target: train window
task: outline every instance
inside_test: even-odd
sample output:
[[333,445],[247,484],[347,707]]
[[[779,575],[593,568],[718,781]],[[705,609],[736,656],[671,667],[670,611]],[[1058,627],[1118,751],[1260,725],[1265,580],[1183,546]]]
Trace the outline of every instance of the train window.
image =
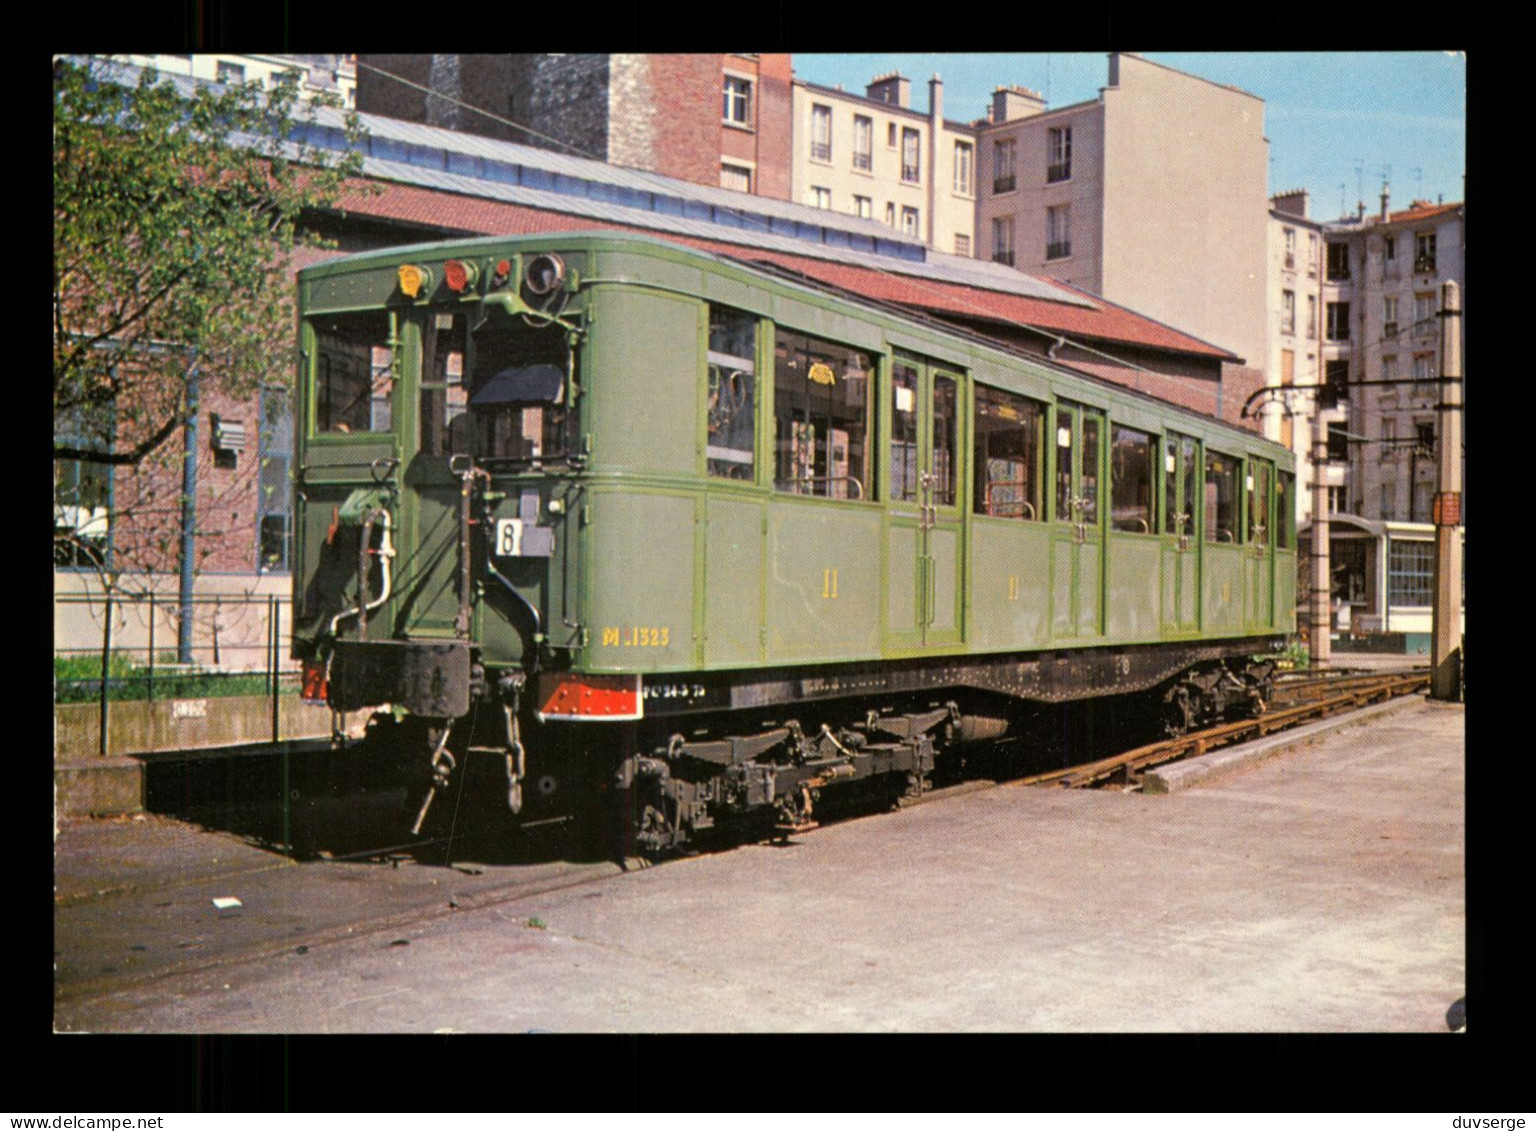
[[869,435],[871,359],[867,353],[782,330],[775,334],[775,485],[782,491],[842,499],[867,499],[873,497]]
[[1154,437],[1146,433],[1114,424],[1112,429],[1111,452],[1112,478],[1111,486],[1112,523],[1115,530],[1144,533],[1151,533],[1153,526],[1152,454],[1154,449]]
[[1169,434],[1165,447],[1165,505],[1163,519],[1163,533],[1179,536],[1193,536],[1199,470],[1198,447],[1194,438]]
[[469,454],[470,450],[468,396],[464,382],[465,329],[462,315],[439,313],[431,315],[424,331],[421,373],[420,400],[421,451],[429,455]]
[[1223,543],[1234,542],[1237,525],[1237,460],[1219,453],[1208,452],[1206,458],[1205,497],[1205,536],[1210,541]]
[[897,501],[914,501],[918,499],[919,481],[918,415],[917,404],[919,372],[916,367],[899,359],[893,366],[892,381],[891,498]]
[[571,418],[566,397],[566,370],[572,361],[561,326],[539,326],[492,316],[471,334],[472,358],[469,404],[475,430],[474,454],[481,459],[533,460],[559,458],[569,455]]
[[1277,478],[1275,527],[1277,548],[1290,550],[1294,544],[1295,497],[1295,475],[1289,472],[1280,471]]
[[392,328],[386,311],[367,312],[321,316],[311,321],[317,339],[315,423],[316,433],[363,433],[388,431],[392,426],[394,385]]
[[976,391],[975,418],[975,514],[1037,521],[1043,518],[1040,496],[1042,437],[1044,410],[1041,404],[1008,393],[978,385]]
[[1085,414],[1082,421],[1083,431],[1081,483],[1084,508],[1082,521],[1090,526],[1098,523],[1099,479],[1099,455],[1101,420],[1098,416]]
[[1269,491],[1271,472],[1270,465],[1257,461],[1250,461],[1245,482],[1248,495],[1247,518],[1247,540],[1257,544],[1266,544],[1272,539],[1269,514]]
[[755,473],[755,458],[757,319],[740,311],[710,307],[708,358],[708,433],[706,459],[707,473],[712,476],[751,481]]
[[930,504],[954,507],[956,500],[955,458],[958,392],[956,379],[936,373],[933,378],[932,465],[933,481]]

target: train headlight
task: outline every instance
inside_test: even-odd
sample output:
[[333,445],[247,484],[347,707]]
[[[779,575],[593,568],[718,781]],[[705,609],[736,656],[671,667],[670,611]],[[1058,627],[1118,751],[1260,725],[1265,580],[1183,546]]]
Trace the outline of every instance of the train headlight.
[[524,285],[530,294],[541,297],[551,294],[565,281],[565,264],[559,256],[547,254],[533,256],[529,261],[524,272]]
[[420,295],[423,290],[430,290],[432,283],[432,276],[428,269],[416,265],[409,264],[400,266],[397,273],[400,290],[406,296],[414,299]]

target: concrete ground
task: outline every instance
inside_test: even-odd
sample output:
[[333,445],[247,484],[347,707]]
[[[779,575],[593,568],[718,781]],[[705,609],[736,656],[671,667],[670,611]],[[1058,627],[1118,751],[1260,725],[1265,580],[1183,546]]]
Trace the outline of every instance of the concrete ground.
[[[1446,1032],[1446,1008],[1465,995],[1464,708],[1411,698],[1358,724],[1321,727],[1315,740],[1168,795],[1001,786],[818,830],[785,846],[756,845],[492,902],[362,935],[133,982],[96,981],[55,1001],[58,1031],[223,1033],[438,1032]],[[192,928],[176,891],[87,899],[190,862],[186,912],[204,938],[224,928],[206,904],[213,886],[245,896],[240,929],[258,931],[265,917],[293,943],[303,942],[308,902],[391,902],[408,872],[422,888],[489,883],[511,866],[489,865],[477,876],[419,866],[333,872],[339,865],[297,864],[221,835],[157,818],[114,822],[116,848],[84,850],[93,822],[63,823],[55,947],[64,954],[122,934],[126,908],[143,906],[139,950]],[[198,880],[212,856],[233,854],[246,880]]]

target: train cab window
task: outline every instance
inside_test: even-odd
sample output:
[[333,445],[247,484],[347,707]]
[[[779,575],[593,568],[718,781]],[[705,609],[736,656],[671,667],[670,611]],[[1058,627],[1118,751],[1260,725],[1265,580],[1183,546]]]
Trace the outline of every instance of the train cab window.
[[710,307],[707,400],[708,424],[706,468],[710,476],[752,481],[755,473],[755,457],[757,322],[755,317],[739,311]]
[[1277,476],[1276,492],[1275,539],[1278,548],[1285,551],[1294,547],[1295,497],[1295,477],[1293,473],[1282,471]]
[[873,370],[870,354],[781,329],[775,337],[775,485],[781,491],[839,499],[866,499],[874,497],[869,439],[871,407],[869,392]]
[[487,460],[534,460],[563,458],[570,453],[572,422],[566,395],[567,371],[572,360],[562,327],[529,325],[523,321],[491,316],[471,334],[471,370],[468,402],[473,423],[475,457]]
[[470,423],[468,413],[468,395],[464,381],[465,328],[462,315],[437,313],[430,316],[424,329],[420,391],[421,451],[429,455],[469,454],[471,448]]
[[1247,541],[1257,544],[1266,544],[1272,540],[1272,528],[1269,513],[1269,489],[1271,473],[1270,465],[1257,461],[1249,461],[1245,484],[1248,496],[1247,511]]
[[975,405],[975,514],[1035,521],[1043,518],[1041,499],[1041,467],[1044,405],[1011,394],[977,385]]
[[1199,481],[1199,457],[1197,441],[1190,437],[1170,434],[1165,441],[1164,469],[1165,503],[1163,515],[1163,532],[1177,536],[1190,536],[1194,534],[1197,503],[1197,485]]
[[1142,533],[1152,533],[1154,514],[1152,477],[1154,437],[1146,433],[1118,425],[1112,427],[1111,450],[1112,479],[1111,484],[1112,525],[1115,530]]
[[1206,458],[1205,495],[1205,536],[1208,541],[1223,543],[1236,542],[1237,516],[1237,460],[1220,453],[1208,452]]
[[382,311],[318,316],[311,323],[317,342],[316,369],[315,432],[335,434],[386,432],[392,427],[394,386],[394,338],[388,312]]

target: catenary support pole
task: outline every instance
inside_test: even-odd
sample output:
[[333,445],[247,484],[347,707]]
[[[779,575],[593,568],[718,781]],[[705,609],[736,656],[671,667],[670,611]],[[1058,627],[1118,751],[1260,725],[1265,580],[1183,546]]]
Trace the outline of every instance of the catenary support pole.
[[1439,417],[1438,472],[1439,481],[1433,512],[1436,535],[1435,594],[1432,614],[1431,697],[1449,701],[1459,697],[1462,626],[1462,559],[1461,532],[1462,449],[1461,315],[1458,284],[1448,280],[1442,287],[1441,317],[1442,321],[1440,369],[1442,394],[1437,408]]
[[1313,468],[1313,493],[1310,560],[1311,568],[1310,665],[1314,668],[1327,668],[1331,655],[1331,599],[1328,494],[1326,479],[1328,452],[1321,396],[1317,397],[1312,420]]

